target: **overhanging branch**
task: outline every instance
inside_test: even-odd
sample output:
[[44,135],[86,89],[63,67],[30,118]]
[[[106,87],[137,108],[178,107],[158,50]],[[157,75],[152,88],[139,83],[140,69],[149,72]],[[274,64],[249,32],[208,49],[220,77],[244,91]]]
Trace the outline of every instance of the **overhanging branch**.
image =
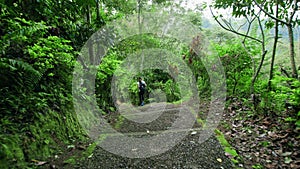
[[246,34],[241,33],[233,29],[231,25],[229,27],[228,23],[229,22],[225,22],[225,23],[228,27],[224,26],[217,18],[215,14],[213,12],[210,6],[210,9],[211,13],[218,24],[224,29],[231,32],[236,34],[240,36],[244,36],[243,37],[251,39],[260,43],[263,43],[262,40],[255,38]]
[[253,0],[254,2],[260,9],[261,10],[269,17],[275,20],[276,21],[280,22],[286,25],[289,25],[290,23],[284,21],[274,16],[264,9],[263,9],[262,5],[261,5],[255,0]]

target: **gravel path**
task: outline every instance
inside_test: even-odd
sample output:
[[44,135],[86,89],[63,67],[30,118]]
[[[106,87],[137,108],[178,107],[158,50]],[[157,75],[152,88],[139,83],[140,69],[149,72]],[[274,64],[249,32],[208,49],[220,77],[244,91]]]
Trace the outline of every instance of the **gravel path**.
[[[177,107],[173,105],[167,105],[159,104],[155,105],[151,104],[143,107],[139,107],[137,112],[124,107],[120,109],[121,114],[126,117],[116,130],[123,134],[105,133],[105,139],[101,141],[100,146],[96,147],[92,157],[88,159],[76,167],[82,169],[94,169],[98,168],[103,169],[121,169],[126,168],[131,169],[140,169],[171,168],[178,169],[182,168],[189,169],[197,169],[202,168],[206,169],[225,168],[232,168],[231,160],[226,157],[223,149],[215,137],[212,136],[202,143],[198,141],[200,136],[201,126],[194,124],[184,124],[190,121],[193,117],[190,113],[186,113],[182,107]],[[116,144],[121,144],[120,153],[109,153],[119,148],[111,146]],[[112,151],[109,149],[101,147],[111,147]],[[128,138],[133,140],[128,142]],[[141,140],[144,142],[139,142]]]

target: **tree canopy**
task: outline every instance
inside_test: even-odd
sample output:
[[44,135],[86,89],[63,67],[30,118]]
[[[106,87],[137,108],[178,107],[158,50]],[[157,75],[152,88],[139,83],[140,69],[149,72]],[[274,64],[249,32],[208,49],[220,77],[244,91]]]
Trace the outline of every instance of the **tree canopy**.
[[[0,168],[35,168],[41,165],[46,165],[46,161],[58,161],[62,165],[79,162],[73,159],[56,158],[72,151],[83,151],[83,160],[88,159],[96,145],[90,143],[89,133],[85,129],[95,122],[90,117],[97,116],[107,121],[116,130],[127,123],[126,118],[119,113],[119,105],[138,107],[139,100],[138,96],[137,77],[143,77],[147,84],[145,95],[145,105],[165,103],[175,105],[184,104],[195,108],[196,126],[205,128],[210,127],[210,110],[218,106],[221,101],[225,102],[223,119],[214,133],[224,147],[225,154],[236,167],[254,168],[291,167],[297,166],[297,153],[299,146],[300,112],[300,88],[299,75],[300,67],[299,2],[295,0],[215,0],[206,10],[205,5],[189,9],[185,8],[185,1],[153,0],[42,0],[1,0],[0,5],[0,111]],[[155,68],[142,69],[133,67],[141,64],[138,62],[152,64]],[[230,19],[226,19],[225,15],[217,13],[218,8],[230,11]],[[95,110],[86,108],[91,104],[99,106],[100,113],[95,115]],[[78,108],[74,104],[74,100],[89,104]],[[208,19],[202,12],[209,9],[213,17]],[[126,32],[135,31],[124,39],[117,39]],[[159,29],[161,34],[152,33],[146,28]],[[78,109],[86,114],[82,118],[75,113]],[[145,54],[152,56],[152,60],[145,60]],[[76,68],[82,69],[82,74],[76,74]],[[77,81],[73,80],[75,76],[82,77]],[[75,92],[74,85],[80,86]],[[224,89],[225,93],[216,96]],[[157,68],[164,64],[163,69]],[[98,43],[105,40],[105,44]],[[116,97],[116,93],[123,96]],[[219,115],[223,112],[214,112]],[[249,139],[240,138],[239,135]],[[124,28],[122,33],[120,27]]]

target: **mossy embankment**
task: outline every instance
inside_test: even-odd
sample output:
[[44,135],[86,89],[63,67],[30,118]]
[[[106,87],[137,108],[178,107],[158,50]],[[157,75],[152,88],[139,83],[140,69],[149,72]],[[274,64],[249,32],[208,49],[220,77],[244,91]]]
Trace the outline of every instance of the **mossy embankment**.
[[65,155],[65,152],[79,142],[85,142],[86,138],[76,118],[76,114],[72,110],[72,108],[64,108],[59,111],[55,111],[50,109],[45,111],[44,113],[34,113],[33,122],[29,123],[13,123],[6,119],[6,123],[2,121],[1,125],[0,140],[0,168],[4,169],[7,168],[35,168],[48,162],[49,159],[54,158],[59,158]]

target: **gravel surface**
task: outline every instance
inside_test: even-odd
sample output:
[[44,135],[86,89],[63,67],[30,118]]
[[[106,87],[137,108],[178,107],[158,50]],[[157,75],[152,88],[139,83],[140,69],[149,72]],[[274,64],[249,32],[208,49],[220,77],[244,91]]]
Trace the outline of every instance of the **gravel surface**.
[[[105,138],[95,150],[92,157],[75,167],[82,169],[94,169],[98,168],[103,169],[117,169],[130,168],[139,169],[171,168],[178,169],[182,168],[189,169],[197,169],[202,168],[206,169],[225,168],[223,169],[232,168],[232,164],[229,158],[226,157],[223,149],[217,139],[213,135],[201,144],[199,141],[201,126],[195,124],[185,124],[193,120],[193,115],[188,115],[183,108],[170,105],[165,106],[160,104],[153,106],[153,105],[138,108],[141,113],[130,111],[131,113],[125,114],[121,114],[132,120],[123,120],[121,125],[116,130],[124,135],[106,133],[107,134]],[[103,149],[102,147],[112,146],[112,145],[121,143],[124,150],[125,148],[125,154],[119,153],[112,153],[107,148]],[[144,122],[150,118],[155,116],[159,117],[149,123]],[[136,139],[144,139],[150,142],[146,144],[143,142],[133,141]],[[126,142],[124,136],[125,134],[126,138],[132,138],[133,142]],[[144,119],[143,123],[134,122],[139,119]],[[158,107],[164,111],[157,111]],[[149,116],[152,112],[154,114]],[[149,154],[146,152],[152,152]]]

